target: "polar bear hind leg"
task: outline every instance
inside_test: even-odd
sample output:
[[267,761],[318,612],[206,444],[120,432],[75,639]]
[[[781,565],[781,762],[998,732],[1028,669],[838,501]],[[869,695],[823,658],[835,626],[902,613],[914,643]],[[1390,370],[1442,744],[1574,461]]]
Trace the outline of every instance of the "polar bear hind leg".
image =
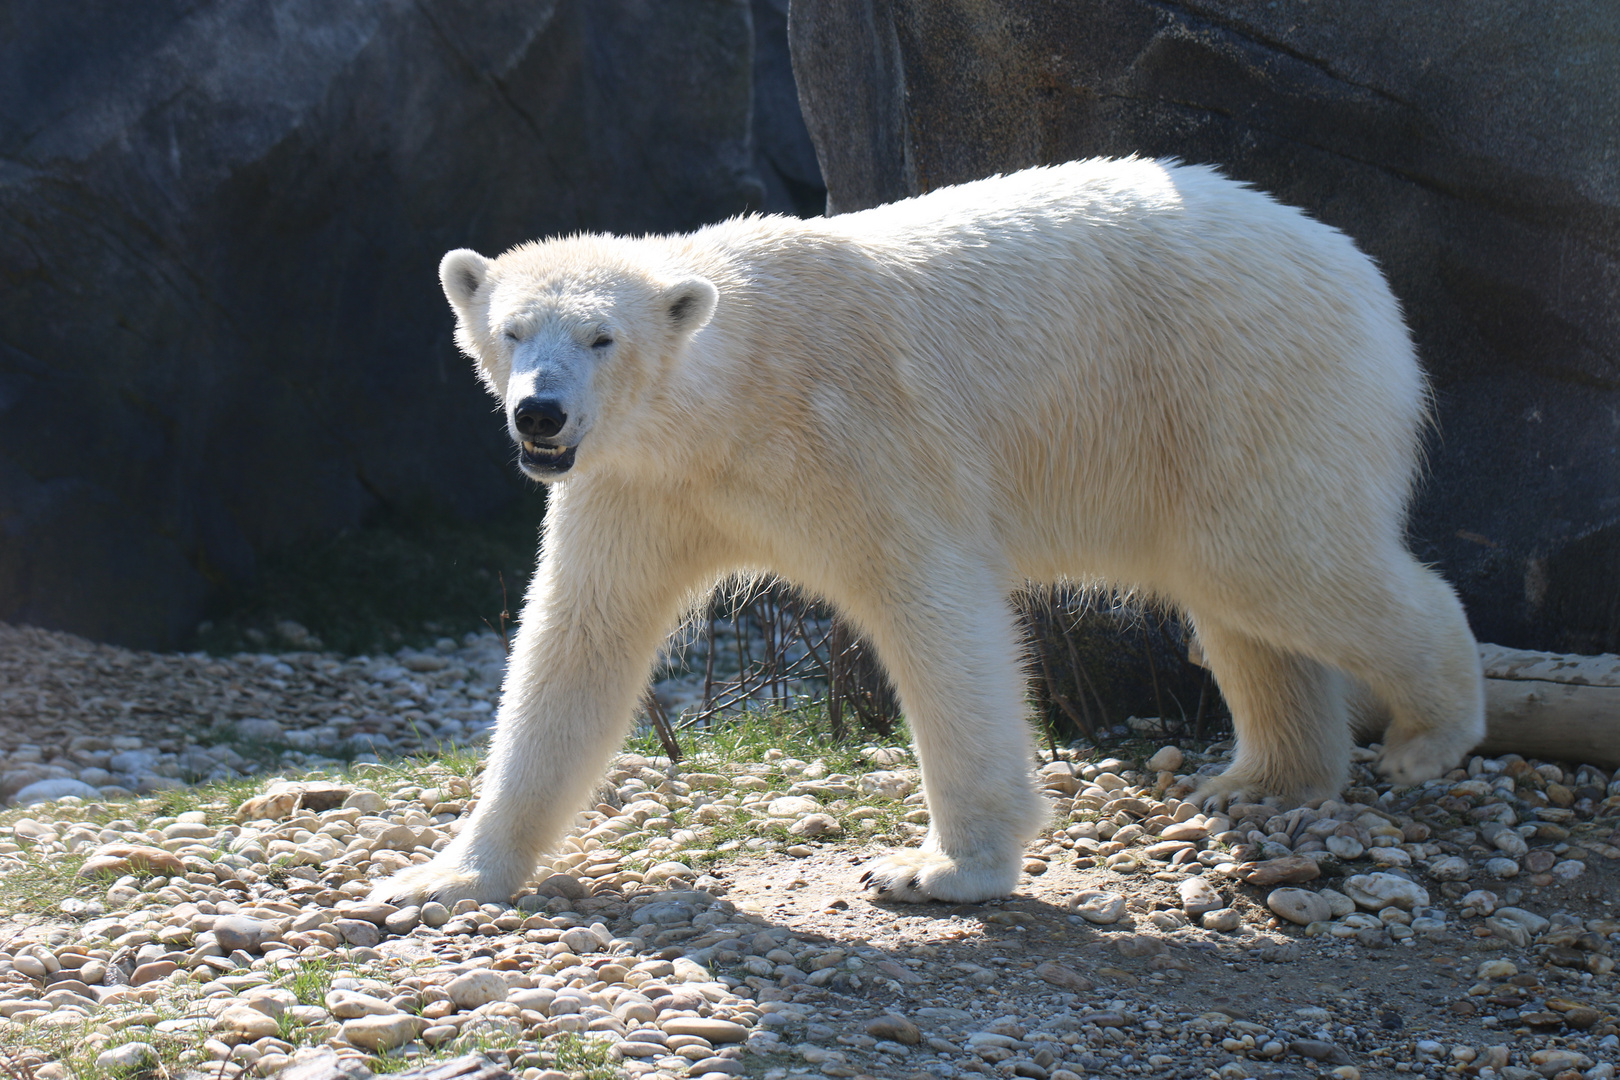
[[1346,772],[1351,729],[1346,705],[1365,692],[1378,700],[1390,717],[1378,770],[1397,784],[1414,785],[1452,769],[1484,735],[1483,679],[1477,649],[1460,604],[1448,584],[1402,549],[1395,549],[1308,598],[1301,595],[1266,612],[1246,611],[1241,632],[1229,623],[1195,619],[1200,640],[1233,714],[1239,742],[1233,765],[1219,777],[1205,782],[1197,794],[1207,802],[1274,795],[1301,802],[1337,794]]
[[1397,785],[1415,785],[1456,767],[1485,734],[1484,683],[1479,650],[1456,594],[1439,575],[1407,556],[1397,586],[1383,597],[1383,612],[1372,616],[1366,630],[1380,650],[1364,667],[1347,667],[1386,704],[1392,718],[1383,736],[1384,747],[1376,769]]
[[1338,672],[1317,661],[1216,623],[1197,621],[1197,633],[1204,653],[1233,717],[1237,737],[1234,761],[1221,775],[1204,780],[1193,796],[1198,801],[1217,806],[1275,796],[1294,803],[1330,798],[1341,790],[1348,772],[1351,737],[1345,709],[1344,680]]

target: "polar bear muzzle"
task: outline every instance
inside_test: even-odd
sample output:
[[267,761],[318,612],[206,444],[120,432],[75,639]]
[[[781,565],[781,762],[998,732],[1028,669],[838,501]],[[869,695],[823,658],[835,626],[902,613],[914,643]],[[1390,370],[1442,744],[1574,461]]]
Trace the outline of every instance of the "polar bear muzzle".
[[555,445],[548,442],[564,430],[569,418],[560,401],[555,398],[532,396],[519,401],[513,411],[513,424],[517,431],[521,448],[521,468],[535,478],[550,478],[566,472],[574,463],[576,446]]
[[520,467],[534,479],[555,479],[570,470],[575,462],[577,446],[556,447],[525,440],[520,446]]

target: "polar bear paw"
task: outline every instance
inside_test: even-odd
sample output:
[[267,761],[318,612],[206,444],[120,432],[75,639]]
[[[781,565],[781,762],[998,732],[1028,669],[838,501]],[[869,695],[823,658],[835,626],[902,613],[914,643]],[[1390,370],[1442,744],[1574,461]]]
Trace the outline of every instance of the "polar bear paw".
[[379,882],[371,892],[369,899],[401,906],[418,906],[429,901],[435,901],[450,907],[462,899],[472,899],[479,903],[508,903],[516,889],[499,887],[477,873],[464,870],[453,864],[444,864],[434,861],[402,871]]
[[1283,785],[1258,779],[1252,774],[1229,768],[1225,773],[1203,779],[1189,797],[1190,801],[1207,811],[1221,811],[1234,804],[1263,802],[1283,808],[1310,803],[1334,797],[1339,793],[1342,783],[1337,780],[1320,779],[1308,784]]
[[1202,779],[1188,800],[1208,811],[1220,811],[1233,804],[1259,801],[1272,793],[1266,791],[1250,777],[1233,773],[1229,769],[1227,773]]
[[1007,896],[1013,891],[1019,870],[1016,857],[1007,864],[971,863],[955,860],[942,853],[917,850],[904,850],[877,858],[867,864],[861,877],[861,883],[879,899],[912,903],[934,902],[973,903]]
[[1462,762],[1468,752],[1481,736],[1469,731],[1436,731],[1401,740],[1390,737],[1376,764],[1377,771],[1396,786],[1413,786],[1442,775]]

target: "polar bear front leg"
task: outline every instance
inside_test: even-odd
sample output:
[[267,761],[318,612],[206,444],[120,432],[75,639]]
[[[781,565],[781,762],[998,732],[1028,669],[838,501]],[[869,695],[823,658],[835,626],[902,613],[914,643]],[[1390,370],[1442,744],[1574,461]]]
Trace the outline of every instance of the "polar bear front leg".
[[1005,597],[987,582],[974,589],[935,591],[905,607],[862,620],[896,686],[919,756],[932,825],[920,849],[899,851],[867,863],[861,881],[882,898],[911,902],[939,901],[969,903],[1009,895],[1018,881],[1024,843],[1044,826],[1051,809],[1036,793],[1031,772],[1034,758],[1015,620]]
[[[539,858],[561,838],[598,781],[611,754],[621,744],[647,674],[647,661],[626,651],[592,650],[590,657],[572,655],[580,645],[565,646],[561,639],[568,633],[560,626],[518,636],[476,808],[460,834],[430,862],[401,872],[377,884],[371,897],[395,904],[419,904],[431,899],[449,905],[468,897],[480,903],[506,903],[533,876]],[[525,610],[525,624],[532,618],[533,599]]]
[[527,596],[503,691],[494,737],[474,814],[456,839],[428,863],[408,869],[378,883],[371,897],[396,904],[453,903],[461,899],[505,903],[531,878],[541,855],[561,839],[621,743],[648,679],[658,647],[675,622],[691,579],[680,574],[681,559],[665,557],[671,537],[653,530],[624,529],[610,517],[602,529],[555,498],[543,556]]

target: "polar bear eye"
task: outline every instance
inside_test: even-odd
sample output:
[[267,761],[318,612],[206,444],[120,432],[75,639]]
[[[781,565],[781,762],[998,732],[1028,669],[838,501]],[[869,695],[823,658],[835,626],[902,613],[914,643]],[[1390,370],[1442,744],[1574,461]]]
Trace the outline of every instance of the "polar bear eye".
[[613,344],[613,338],[609,335],[604,333],[597,336],[592,342],[592,349],[603,349]]

